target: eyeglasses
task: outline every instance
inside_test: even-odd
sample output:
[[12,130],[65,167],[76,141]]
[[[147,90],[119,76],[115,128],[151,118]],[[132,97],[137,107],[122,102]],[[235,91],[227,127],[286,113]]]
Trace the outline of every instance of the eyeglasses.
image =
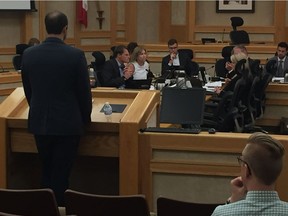
[[246,161],[241,158],[243,156],[238,156],[237,159],[240,166],[244,165],[244,163],[247,167],[249,173],[251,174],[251,170],[249,165]]
[[177,46],[175,47],[169,47],[170,50],[177,49],[179,47]]

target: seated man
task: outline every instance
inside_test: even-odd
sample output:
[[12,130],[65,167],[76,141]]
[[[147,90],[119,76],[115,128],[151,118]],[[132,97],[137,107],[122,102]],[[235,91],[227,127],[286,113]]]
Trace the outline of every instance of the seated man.
[[258,215],[281,216],[288,215],[288,203],[280,200],[278,194],[275,190],[275,183],[282,170],[284,153],[285,151],[283,145],[277,140],[263,133],[258,132],[251,135],[249,138],[241,156],[237,158],[240,166],[241,166],[241,175],[231,181],[232,194],[225,205],[218,206],[213,212],[212,216],[251,215]]
[[120,45],[115,48],[114,53],[115,58],[109,59],[111,60],[106,61],[102,71],[101,72],[101,76],[102,80],[101,81],[102,86],[109,87],[115,87],[119,88],[120,87],[125,86],[125,82],[131,78],[132,78],[134,71],[125,69],[125,65],[123,64],[127,64],[129,61],[130,57],[129,53],[127,49],[124,45]]
[[276,60],[277,62],[277,71],[275,76],[278,77],[284,77],[286,71],[288,71],[288,57],[287,59],[288,46],[286,42],[280,42],[277,47],[276,56],[275,56],[268,60]]
[[192,75],[191,60],[185,53],[179,52],[178,51],[178,43],[176,39],[170,39],[168,42],[169,54],[162,59],[162,62],[161,75],[165,77],[168,76],[169,76],[169,71],[172,71],[176,69],[180,69],[185,70],[185,72],[189,77]]
[[250,73],[246,76],[250,78],[251,76],[250,65],[251,65],[253,61],[252,59],[248,57],[248,53],[246,47],[241,45],[237,45],[232,49],[231,58],[230,56],[231,62],[226,62],[226,69],[229,71],[226,76],[225,83],[221,88],[216,88],[215,91],[218,94],[229,91],[233,91],[236,83],[242,76],[242,74],[240,74],[236,71],[235,70],[235,66],[237,62],[243,59],[245,59],[248,61],[245,63],[245,67],[249,72]]

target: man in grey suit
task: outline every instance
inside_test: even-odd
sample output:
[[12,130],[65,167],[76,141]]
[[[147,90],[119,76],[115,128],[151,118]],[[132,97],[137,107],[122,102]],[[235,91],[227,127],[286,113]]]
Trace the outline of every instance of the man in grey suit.
[[92,99],[86,60],[83,51],[69,46],[64,43],[67,34],[68,22],[66,15],[58,11],[47,13],[45,20],[46,30],[48,34],[46,39],[42,44],[28,48],[24,53],[22,63],[22,80],[26,98],[29,105],[28,128],[34,135],[43,170],[42,179],[42,186],[46,188],[51,188],[54,192],[59,206],[64,206],[64,193],[68,186],[68,181],[72,165],[77,153],[80,137],[84,131],[84,127],[91,121]]
[[277,48],[276,55],[270,59],[268,60],[276,60],[277,62],[277,71],[275,76],[278,77],[284,77],[286,72],[288,72],[288,57],[287,59],[288,46],[286,42],[280,42],[277,46]]

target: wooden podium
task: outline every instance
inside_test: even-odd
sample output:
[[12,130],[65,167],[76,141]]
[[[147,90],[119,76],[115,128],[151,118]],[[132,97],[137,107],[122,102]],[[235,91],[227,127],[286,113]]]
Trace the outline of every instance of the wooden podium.
[[[125,90],[119,90],[112,88],[98,88],[92,90],[93,102],[93,108],[91,116],[92,122],[88,129],[86,134],[82,137],[79,149],[79,155],[110,157],[119,157],[119,169],[120,173],[119,182],[119,194],[135,194],[139,193],[139,157],[138,134],[139,129],[148,126],[156,126],[158,119],[160,95],[159,91],[153,91],[145,90],[141,91]],[[11,152],[28,153],[37,153],[33,135],[28,132],[27,127],[28,105],[24,95],[23,88],[19,87],[8,97],[0,105],[0,187],[7,188],[7,172],[9,168],[7,161]],[[122,104],[126,106],[122,113],[113,113],[111,120],[107,120],[104,114],[100,111],[106,101],[112,104]]]

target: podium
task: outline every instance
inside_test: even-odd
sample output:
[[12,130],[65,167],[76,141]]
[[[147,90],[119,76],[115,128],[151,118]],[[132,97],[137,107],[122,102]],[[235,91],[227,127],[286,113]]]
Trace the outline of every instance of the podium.
[[[119,193],[123,195],[134,194],[140,193],[139,188],[140,180],[139,173],[140,165],[138,160],[139,156],[138,135],[139,129],[149,126],[156,126],[158,123],[158,118],[160,98],[160,92],[147,90],[140,91],[132,90],[119,90],[112,88],[98,88],[92,90],[93,106],[91,117],[92,121],[81,140],[79,148],[79,154],[87,156],[114,157],[119,157]],[[0,105],[0,188],[7,188],[7,173],[9,170],[9,164],[7,160],[12,152],[23,153],[37,153],[33,135],[27,131],[27,120],[29,108],[24,93],[23,88],[19,87],[8,96]],[[107,120],[104,114],[100,111],[106,101],[112,104],[122,104],[126,106],[122,113],[113,113],[111,119]]]

